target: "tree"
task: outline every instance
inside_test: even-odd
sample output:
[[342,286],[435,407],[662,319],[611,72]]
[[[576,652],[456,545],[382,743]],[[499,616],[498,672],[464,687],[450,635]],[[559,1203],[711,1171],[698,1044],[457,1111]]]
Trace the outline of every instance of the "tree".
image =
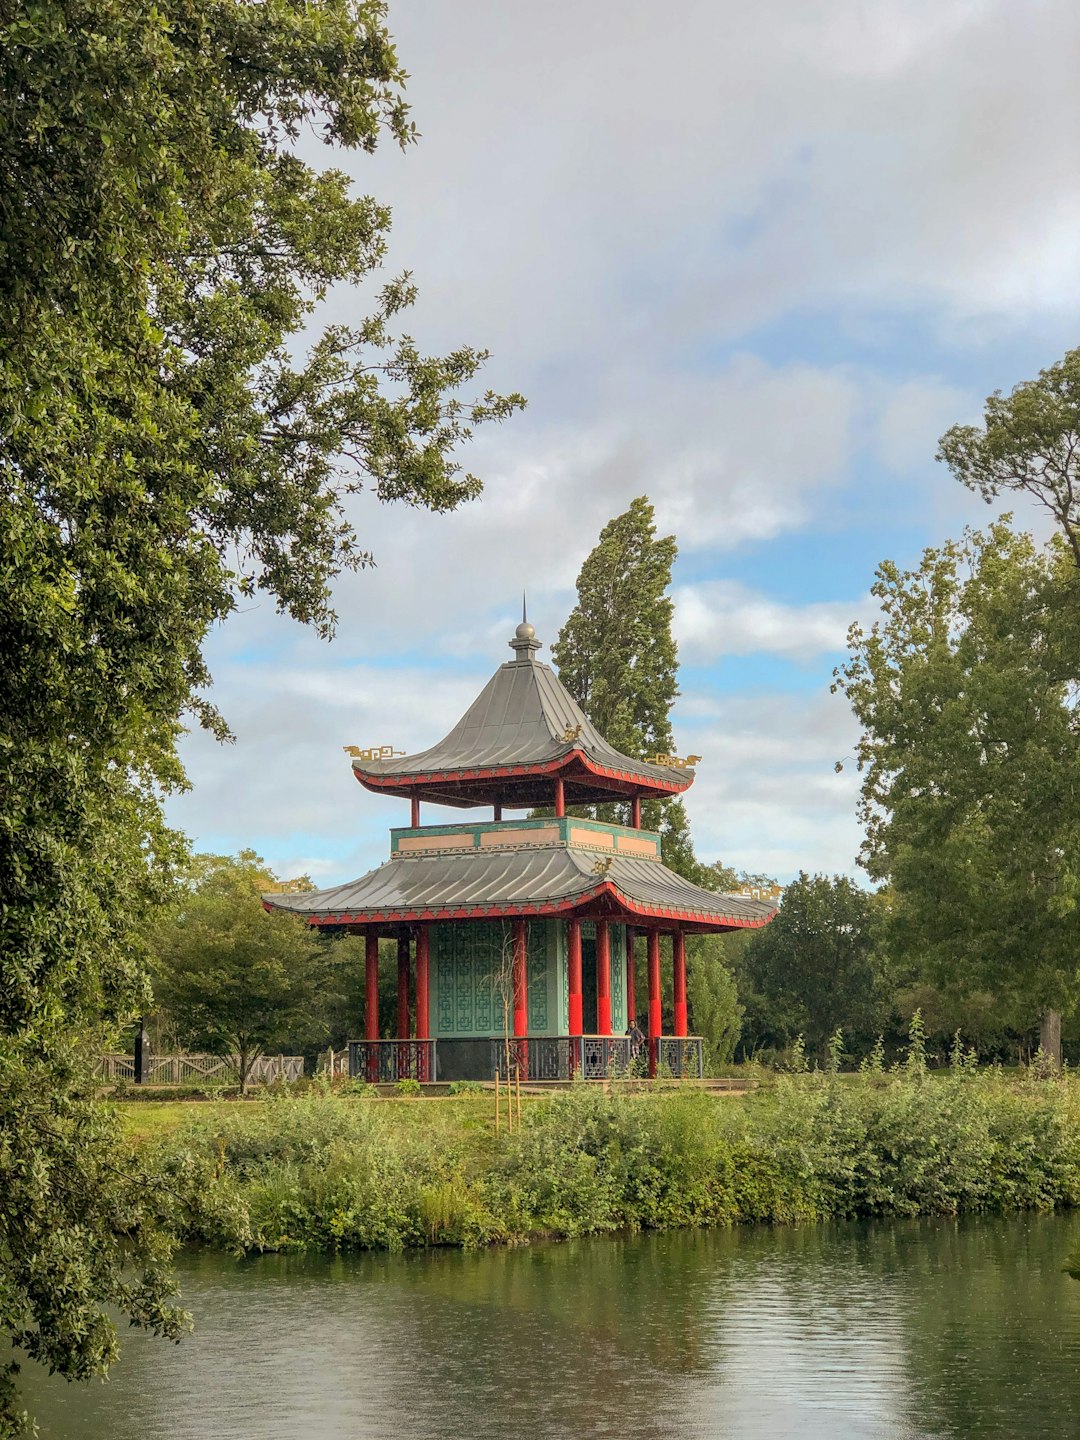
[[245,1093],[252,1065],[259,1056],[298,1030],[316,1026],[328,953],[304,919],[278,911],[267,913],[259,896],[281,884],[253,852],[244,850],[237,858],[198,856],[195,879],[174,913],[160,923],[155,935],[154,989],[182,1042],[232,1060],[241,1092]]
[[[674,537],[657,537],[653,506],[645,496],[634,499],[627,511],[607,522],[577,577],[577,604],[562,627],[552,653],[561,680],[603,736],[621,752],[639,760],[675,749],[669,711],[677,695],[677,649],[671,630],[673,603],[668,593],[677,549]],[[695,857],[683,802],[647,800],[642,807],[642,824],[661,833],[665,863],[688,878],[707,884],[708,879]],[[625,821],[625,807],[613,804],[595,807],[598,818]]]
[[751,1042],[784,1048],[802,1034],[810,1051],[823,1057],[833,1033],[841,1027],[849,1051],[857,1053],[870,1047],[888,1015],[888,995],[875,935],[874,896],[845,877],[801,874],[786,890],[778,914],[767,927],[750,935],[740,960],[749,990],[747,1027]]
[[1080,350],[1072,350],[1059,363],[1041,372],[1036,380],[1019,383],[1007,398],[999,390],[986,400],[984,426],[957,425],[949,430],[939,443],[938,458],[946,463],[956,478],[990,502],[1005,492],[1027,494],[1052,515],[1069,548],[1074,564],[1080,568]]
[[920,568],[909,573],[884,563],[873,588],[884,615],[868,632],[855,625],[850,633],[851,659],[836,674],[864,730],[856,752],[864,777],[860,810],[868,827],[862,863],[891,889],[886,942],[899,961],[916,961],[924,976],[945,990],[990,992],[1004,1011],[1043,1015],[1043,1048],[1059,1056],[1059,1011],[1071,1008],[1080,992],[1077,902],[1080,891],[1080,749],[1078,745],[1078,574],[1065,541],[1057,538],[1043,551],[1002,521],[985,534],[967,533],[962,543],[925,551]]
[[[408,276],[391,279],[372,296],[367,320],[318,332],[305,353],[302,335],[331,286],[369,283],[385,255],[389,212],[371,198],[350,196],[348,178],[300,159],[300,134],[370,153],[384,134],[403,146],[414,140],[382,0],[222,0],[196,7],[181,0],[46,0],[0,10],[0,597],[0,1070],[11,1079],[4,1096],[5,1167],[39,1177],[38,1199],[6,1203],[0,1215],[0,1324],[26,1350],[71,1377],[103,1372],[115,1346],[104,1307],[114,1303],[140,1323],[175,1330],[159,1269],[122,1285],[109,1263],[107,1172],[86,1153],[85,1188],[60,1186],[58,1172],[92,1127],[107,1129],[75,1064],[81,1032],[118,1024],[145,1005],[145,913],[167,897],[184,846],[161,822],[161,794],[184,783],[174,746],[185,709],[224,735],[225,727],[205,698],[204,636],[243,599],[263,592],[294,618],[331,634],[330,582],[341,568],[371,563],[344,507],[357,492],[446,511],[480,490],[453,457],[475,424],[511,414],[521,397],[466,394],[486,355],[469,347],[431,358],[393,328],[416,294]],[[53,1203],[56,1243],[69,1258],[45,1273],[31,1262],[35,1206]],[[80,1109],[66,1151],[32,1112],[33,1095]],[[10,1397],[0,1413],[0,1434],[15,1428]],[[58,1335],[60,1311],[75,1319]]]
[[687,944],[687,994],[691,1031],[703,1037],[706,1073],[714,1073],[719,1066],[730,1063],[740,1037],[743,1009],[739,1002],[736,983],[727,962],[724,935],[689,937]]

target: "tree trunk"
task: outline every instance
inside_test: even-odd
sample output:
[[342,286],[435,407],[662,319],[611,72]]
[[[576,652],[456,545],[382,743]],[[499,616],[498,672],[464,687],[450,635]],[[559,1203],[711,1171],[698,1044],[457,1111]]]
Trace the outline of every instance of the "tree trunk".
[[1040,1047],[1044,1054],[1053,1064],[1056,1069],[1061,1067],[1061,1013],[1055,1010],[1045,1009],[1040,1018]]
[[242,1045],[239,1052],[240,1086],[240,1094],[242,1098],[245,1095],[249,1068],[250,1064],[247,1051]]

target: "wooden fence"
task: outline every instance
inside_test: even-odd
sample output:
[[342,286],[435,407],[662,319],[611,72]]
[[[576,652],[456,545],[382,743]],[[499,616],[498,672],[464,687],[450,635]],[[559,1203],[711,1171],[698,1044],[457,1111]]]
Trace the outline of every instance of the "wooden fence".
[[[206,1081],[228,1085],[236,1083],[238,1060],[206,1054],[179,1054],[167,1056],[150,1056],[146,1064],[143,1083],[151,1085],[198,1085]],[[294,1081],[302,1078],[304,1071],[303,1056],[262,1055],[252,1063],[248,1078],[249,1083],[270,1083],[277,1080]],[[95,1074],[105,1082],[134,1081],[134,1057],[130,1054],[111,1054],[98,1057]]]

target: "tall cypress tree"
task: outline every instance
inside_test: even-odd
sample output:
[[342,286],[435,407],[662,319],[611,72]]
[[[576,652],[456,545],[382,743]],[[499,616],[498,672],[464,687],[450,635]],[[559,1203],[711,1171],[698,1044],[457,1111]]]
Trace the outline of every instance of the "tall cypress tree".
[[[578,602],[561,629],[551,652],[563,683],[610,744],[633,758],[644,759],[656,753],[669,753],[675,748],[669,710],[677,696],[677,647],[671,631],[673,604],[669,592],[673,564],[678,552],[674,536],[658,537],[653,504],[643,495],[603,527],[597,544],[583,564],[577,580]],[[697,883],[709,884],[709,873],[695,858],[683,802],[648,800],[642,806],[642,825],[661,832],[666,865]],[[615,823],[627,821],[626,806],[613,803],[596,807],[596,817]]]

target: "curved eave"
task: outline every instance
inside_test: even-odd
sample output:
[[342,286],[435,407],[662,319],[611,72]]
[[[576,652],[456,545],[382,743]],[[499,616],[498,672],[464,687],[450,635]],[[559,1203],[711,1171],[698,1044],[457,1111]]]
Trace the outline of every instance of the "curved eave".
[[[464,806],[490,803],[491,788],[502,783],[561,777],[575,783],[582,775],[597,781],[604,793],[636,791],[668,796],[680,794],[690,787],[695,777],[694,769],[628,768],[604,762],[575,747],[550,760],[520,764],[484,766],[454,770],[419,770],[409,773],[386,773],[354,759],[352,768],[356,779],[369,790],[382,794],[420,795],[425,791],[439,793],[439,802]],[[474,787],[479,792],[475,800],[456,787]],[[574,798],[579,803],[592,803],[584,796]],[[543,797],[532,803],[542,803],[551,797]]]
[[761,927],[771,920],[776,910],[762,902],[718,894],[690,884],[653,859],[615,858],[603,875],[597,875],[595,855],[557,848],[526,852],[494,852],[482,855],[392,860],[357,881],[316,893],[264,896],[264,907],[297,914],[319,927],[365,927],[436,921],[556,916],[621,920],[631,925],[651,922],[708,932]]
[[[627,896],[612,882],[607,881],[575,897],[549,902],[518,902],[494,905],[429,906],[309,913],[290,908],[288,913],[300,914],[314,927],[348,927],[476,919],[566,917],[594,918],[590,913],[594,908],[601,912],[595,918],[621,919],[627,923],[644,920],[661,920],[703,932],[719,932],[737,929],[760,929],[774,918],[776,909],[760,916],[748,917],[706,912],[684,907],[646,905]],[[613,901],[615,913],[603,913],[603,900]],[[262,903],[266,910],[285,909],[264,898]]]

